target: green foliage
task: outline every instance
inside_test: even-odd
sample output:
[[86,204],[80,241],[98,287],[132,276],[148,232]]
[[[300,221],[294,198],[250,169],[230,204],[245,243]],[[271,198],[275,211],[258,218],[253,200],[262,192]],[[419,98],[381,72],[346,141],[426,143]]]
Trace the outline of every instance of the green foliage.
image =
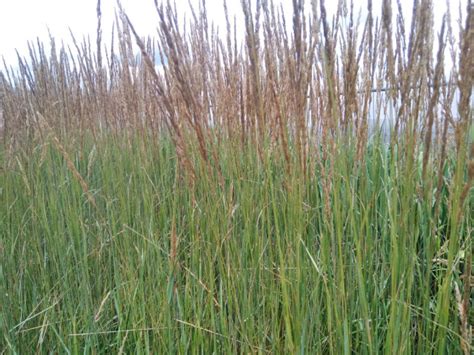
[[[472,196],[461,209],[466,213],[453,232],[448,208],[453,164],[446,168],[443,190],[439,198],[441,213],[435,221],[432,192],[418,193],[431,182],[422,180],[416,169],[410,174],[381,141],[370,144],[364,153],[363,164],[354,160],[353,147],[339,144],[334,157],[334,177],[327,187],[320,166],[315,165],[310,175],[285,174],[285,159],[274,157],[261,164],[254,148],[236,150],[230,143],[221,147],[219,160],[224,182],[201,167],[192,185],[179,171],[172,143],[166,140],[144,146],[139,138],[87,141],[80,153],[69,155],[94,197],[96,208],[89,200],[61,154],[49,141],[37,146],[29,156],[18,155],[14,165],[1,175],[1,297],[1,348],[13,352],[80,352],[173,353],[218,352],[383,353],[433,353],[440,333],[436,320],[446,281],[459,283],[472,231]],[[447,306],[446,350],[454,354],[460,352],[460,332],[456,300],[450,294]],[[447,271],[447,244],[454,260]],[[197,152],[191,157],[198,167],[200,158]],[[330,210],[324,204],[328,197]]]

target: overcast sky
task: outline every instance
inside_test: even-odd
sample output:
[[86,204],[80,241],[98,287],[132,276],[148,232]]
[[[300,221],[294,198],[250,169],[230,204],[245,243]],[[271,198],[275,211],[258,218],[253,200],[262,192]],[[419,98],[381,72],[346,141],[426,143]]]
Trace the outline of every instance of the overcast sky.
[[[16,63],[15,49],[19,50],[22,55],[26,54],[26,43],[30,40],[34,40],[38,37],[44,41],[49,41],[48,28],[56,39],[61,39],[70,42],[69,27],[77,37],[84,35],[90,35],[95,39],[96,23],[96,0],[0,0],[0,57],[4,57],[9,64]],[[140,35],[154,34],[156,28],[157,18],[153,0],[122,0],[121,2]],[[433,0],[435,15],[435,28],[439,30],[441,19],[448,5],[450,6],[454,20],[458,20],[459,4],[465,15],[466,0]],[[116,0],[102,0],[102,12],[104,37],[106,38],[110,36]],[[208,17],[220,26],[224,26],[225,22],[223,12],[222,0],[207,0]],[[228,7],[232,15],[241,16],[240,0],[227,0]],[[188,0],[176,0],[178,11],[182,14],[186,14],[188,7]],[[401,0],[407,20],[410,16],[413,0]],[[287,14],[291,17],[291,0],[274,0],[282,3]],[[329,14],[333,14],[338,0],[328,0],[326,4]],[[356,7],[366,8],[366,0],[354,0]],[[380,11],[382,0],[373,0],[374,10]],[[192,4],[197,4],[200,0],[190,0]],[[394,8],[397,1],[393,1]]]

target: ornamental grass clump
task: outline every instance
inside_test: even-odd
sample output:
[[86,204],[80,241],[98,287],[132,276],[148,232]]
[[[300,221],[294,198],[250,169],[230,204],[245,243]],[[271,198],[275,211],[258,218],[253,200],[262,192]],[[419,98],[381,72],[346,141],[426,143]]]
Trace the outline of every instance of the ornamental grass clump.
[[205,0],[200,2],[184,25],[172,2],[156,1],[157,37],[143,37],[118,1],[111,43],[104,43],[101,1],[97,3],[97,41],[72,39],[71,45],[31,41],[27,58],[19,55],[16,67],[6,62],[0,72],[1,163],[0,178],[0,349],[5,352],[203,353],[421,353],[472,353],[472,265],[474,146],[472,111],[473,63],[473,6],[470,0],[458,31],[454,28],[449,5],[440,27],[434,29],[433,0],[414,1],[410,23],[405,19],[401,2],[382,1],[380,17],[369,0],[361,17],[353,2],[339,1],[335,15],[330,17],[324,1],[293,0],[293,14],[284,13],[274,1],[241,1],[243,23],[233,20],[224,0],[226,27],[219,30],[208,17]]

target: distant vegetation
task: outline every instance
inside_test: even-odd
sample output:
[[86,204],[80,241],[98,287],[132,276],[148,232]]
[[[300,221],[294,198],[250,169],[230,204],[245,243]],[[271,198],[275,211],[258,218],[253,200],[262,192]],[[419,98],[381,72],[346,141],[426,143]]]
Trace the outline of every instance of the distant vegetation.
[[[440,28],[433,29],[433,1],[415,1],[412,23],[405,23],[399,3],[384,0],[381,18],[374,18],[371,0],[367,4],[368,16],[360,20],[357,7],[340,5],[336,17],[329,19],[323,1],[313,1],[305,13],[302,0],[294,0],[294,13],[285,15],[270,1],[258,2],[256,9],[244,0],[245,41],[239,44],[232,19],[227,17],[227,32],[218,37],[201,6],[184,34],[172,6],[157,4],[158,38],[143,39],[120,8],[113,43],[102,43],[100,0],[97,7],[97,43],[75,43],[69,48],[32,42],[28,59],[19,57],[16,71],[5,65],[0,72],[0,113],[3,119],[0,182],[0,353],[180,353],[471,354],[473,321],[472,264],[474,154],[472,109],[474,20],[471,0],[459,31],[447,13]],[[385,137],[380,128],[382,119],[390,123],[390,135]],[[161,68],[156,68],[156,58],[168,58]]]

